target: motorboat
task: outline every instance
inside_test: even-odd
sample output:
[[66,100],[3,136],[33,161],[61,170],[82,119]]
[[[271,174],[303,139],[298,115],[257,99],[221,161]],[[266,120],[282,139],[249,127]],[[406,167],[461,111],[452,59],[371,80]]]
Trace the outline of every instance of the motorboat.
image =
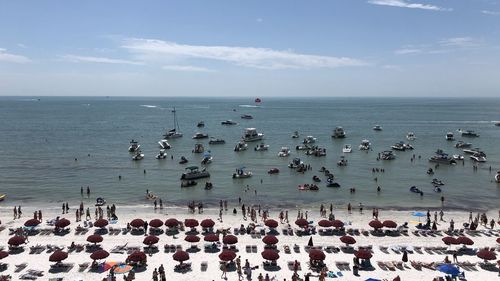
[[251,142],[263,140],[264,134],[260,133],[257,132],[256,128],[246,128],[244,133],[243,137],[242,137],[245,142]]
[[455,154],[451,156],[453,157],[452,158],[455,160],[464,160],[464,156],[459,154]]
[[362,140],[360,145],[359,146],[359,150],[370,150],[371,144],[369,140],[365,139],[363,140]]
[[326,186],[328,187],[332,187],[337,188],[341,187],[339,183],[332,181],[328,182],[327,182]]
[[416,137],[414,133],[415,132],[408,132],[406,136],[407,140],[412,141],[416,139]]
[[5,194],[0,194],[0,201],[4,201],[7,195]]
[[500,127],[500,122],[495,122],[495,124],[494,125],[498,127],[499,125]]
[[430,167],[427,171],[428,176],[429,175],[433,175],[434,173],[433,169],[431,168]]
[[95,206],[102,206],[106,204],[106,200],[104,198],[100,197],[99,197],[95,199],[97,200],[96,201]]
[[321,182],[321,179],[317,176],[315,174],[312,178],[313,181],[316,182]]
[[447,141],[452,141],[456,138],[454,138],[454,134],[451,132],[447,132],[445,138]]
[[197,123],[197,127],[200,128],[205,126],[205,125],[204,121],[200,121]]
[[279,157],[285,157],[289,156],[290,153],[290,149],[287,147],[281,147],[281,148],[278,154]]
[[339,162],[338,160],[337,165],[342,167],[343,166],[347,166],[348,164],[348,163],[347,159],[343,156],[341,156]]
[[423,191],[422,191],[415,186],[411,186],[410,188],[410,192],[417,193],[421,195],[423,195]]
[[432,184],[436,186],[441,186],[445,184],[440,180],[436,178],[434,178],[431,182]]
[[402,140],[401,142],[397,143],[390,147],[393,149],[399,151],[411,150],[415,148],[409,144],[405,144]]
[[197,185],[197,182],[193,180],[185,180],[187,181],[182,181],[181,183],[181,187],[189,187]]
[[346,146],[345,144],[342,150],[343,153],[351,153],[352,151],[352,146],[350,144],[346,144]]
[[442,191],[442,189],[438,186],[434,186],[434,190],[433,188],[434,192],[438,193],[441,193]]
[[180,164],[184,164],[188,163],[188,160],[183,156],[181,156],[179,163]]
[[144,158],[144,154],[140,152],[142,151],[139,150],[137,151],[136,151],[132,158],[132,160],[137,161],[142,160]]
[[134,153],[132,152],[137,152],[140,148],[140,146],[137,141],[133,140],[130,141],[130,147],[129,145],[128,151]]
[[463,141],[458,141],[455,145],[456,148],[468,148],[472,146],[472,143],[467,143]]
[[208,134],[203,133],[199,132],[198,132],[194,135],[193,135],[192,139],[203,139],[208,138]]
[[296,146],[296,150],[308,150],[313,149],[313,147],[307,144],[303,144],[305,145],[298,145]]
[[461,133],[462,137],[479,137],[480,135],[475,132],[476,131],[470,130],[466,130],[458,129],[458,132]]
[[484,153],[478,152],[480,153],[475,153],[469,157],[474,161],[477,162],[485,162],[487,161],[486,156]]
[[213,158],[209,152],[205,152],[203,156],[203,158],[201,162],[202,165],[207,165],[211,163],[212,163],[213,159]]
[[306,151],[306,155],[310,155],[318,157],[326,156],[326,148],[322,148],[317,146],[315,146],[310,149]]
[[236,145],[234,149],[234,151],[238,152],[239,151],[243,151],[247,149],[248,146],[249,145],[244,142],[246,141],[240,140]]
[[240,178],[248,178],[252,176],[252,172],[246,171],[245,172],[245,167],[241,167],[236,169],[235,173],[233,173],[232,177],[233,179]]
[[151,200],[155,200],[159,197],[153,193],[148,191],[146,194],[145,199],[149,200],[153,201]]
[[290,136],[293,138],[299,138],[300,136],[298,131],[296,131]]
[[270,146],[264,143],[261,143],[255,147],[254,148],[255,151],[267,151],[269,147]]
[[497,171],[497,174],[495,176],[495,181],[496,183],[500,183],[500,171]]
[[268,170],[268,174],[276,174],[280,172],[278,168],[270,168],[272,169]]
[[192,151],[194,153],[202,153],[204,152],[204,148],[202,144],[201,143],[197,143]]
[[161,149],[156,157],[156,159],[166,159],[167,155],[166,151],[163,149]]
[[165,149],[170,149],[171,147],[172,146],[168,143],[167,139],[163,139],[159,141],[158,142],[158,143],[160,147],[160,148]]
[[253,119],[253,116],[248,114],[243,114],[242,116],[241,114],[241,119]]
[[394,160],[396,158],[395,154],[391,151],[384,151],[380,153],[380,159],[385,160]]
[[436,152],[436,155],[433,156],[429,158],[429,161],[434,163],[443,164],[453,165],[456,164],[456,160],[455,160],[447,154],[445,153],[440,149],[439,148]]
[[341,126],[337,126],[333,131],[332,136],[334,138],[345,138],[346,136],[346,134],[344,130]]
[[378,131],[382,131],[383,130],[381,126],[379,125],[375,125],[373,128],[373,130]]
[[164,136],[167,139],[173,139],[182,137],[184,135],[180,132],[180,128],[176,117],[176,111],[175,106],[172,111],[174,118],[174,128],[166,132]]
[[207,142],[211,145],[221,144],[225,144],[225,140],[223,139],[214,138],[210,138],[209,142]]
[[467,154],[471,154],[480,153],[486,154],[479,148],[465,148],[467,149],[463,149],[463,152]]
[[191,166],[186,168],[186,172],[182,174],[181,179],[182,180],[192,180],[201,178],[205,178],[210,177],[210,175],[208,171],[205,170],[207,169],[202,169],[201,172],[197,166]]
[[305,165],[303,162],[300,158],[294,158],[288,165],[289,168],[291,168],[295,169]]
[[314,137],[312,136],[306,136],[303,141],[303,144],[312,144],[316,142],[318,140]]
[[224,125],[237,125],[238,123],[229,119],[229,120],[222,121],[221,124]]
[[206,190],[210,190],[214,187],[213,186],[212,182],[206,182],[205,185],[204,189]]
[[319,189],[319,187],[315,184],[300,184],[302,185],[298,185],[298,190],[305,191],[318,191]]

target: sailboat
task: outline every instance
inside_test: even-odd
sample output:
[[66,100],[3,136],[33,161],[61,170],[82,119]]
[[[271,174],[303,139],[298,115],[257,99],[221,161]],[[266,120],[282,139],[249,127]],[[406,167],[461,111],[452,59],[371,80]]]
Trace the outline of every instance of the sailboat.
[[183,136],[183,134],[179,132],[180,130],[177,120],[176,115],[176,111],[175,106],[172,111],[172,112],[174,116],[174,128],[166,132],[167,133],[163,136],[167,139],[170,139],[179,138]]

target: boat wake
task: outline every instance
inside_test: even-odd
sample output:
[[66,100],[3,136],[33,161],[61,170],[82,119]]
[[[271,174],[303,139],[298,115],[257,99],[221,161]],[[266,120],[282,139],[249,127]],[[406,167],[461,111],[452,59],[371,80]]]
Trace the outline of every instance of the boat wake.
[[140,105],[141,107],[152,108],[156,108],[159,106],[151,105]]
[[259,108],[262,106],[256,105],[239,105],[239,107],[250,108]]

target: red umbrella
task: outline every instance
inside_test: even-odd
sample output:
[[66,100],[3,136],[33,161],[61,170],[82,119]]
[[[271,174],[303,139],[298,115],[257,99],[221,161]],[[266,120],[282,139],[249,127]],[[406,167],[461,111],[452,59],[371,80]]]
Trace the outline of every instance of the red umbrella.
[[356,243],[356,240],[351,236],[342,236],[341,238],[340,236],[340,241],[348,245],[351,245]]
[[173,254],[173,259],[182,263],[183,262],[187,260],[189,260],[189,254],[187,252],[180,250]]
[[132,220],[130,223],[131,226],[135,228],[139,228],[144,226],[144,221],[141,219],[137,218],[137,219]]
[[320,220],[318,223],[319,226],[322,227],[330,227],[332,226],[332,222],[328,220],[322,219],[324,220]]
[[201,221],[200,225],[204,228],[210,228],[214,226],[215,224],[215,222],[211,219],[205,219]]
[[55,227],[60,228],[64,228],[70,225],[70,221],[69,220],[65,218],[60,218],[62,219],[57,220],[55,224]]
[[200,237],[199,237],[195,235],[187,235],[184,240],[187,242],[191,243],[195,243],[200,241]]
[[90,258],[94,260],[99,260],[104,259],[109,256],[109,253],[106,251],[102,249],[100,249],[94,252],[90,255]]
[[472,245],[474,244],[473,240],[470,239],[470,238],[463,236],[459,237],[456,240],[458,244],[468,245]]
[[0,251],[0,259],[2,259],[10,255],[9,254],[9,253],[5,251]]
[[235,259],[236,257],[236,253],[234,251],[228,250],[224,250],[223,252],[219,254],[219,259],[223,261],[231,261]]
[[177,227],[179,225],[179,221],[178,220],[174,218],[170,218],[165,221],[165,226],[170,227],[168,228]]
[[238,242],[238,238],[236,236],[232,235],[227,235],[223,237],[223,243],[226,244],[236,244]]
[[39,220],[35,219],[31,219],[27,220],[24,224],[24,226],[29,227],[34,227],[40,224],[41,222]]
[[52,253],[49,257],[49,261],[52,262],[59,262],[66,259],[68,257],[68,253],[60,250],[56,250],[56,251]]
[[215,234],[211,233],[212,234],[207,234],[204,238],[204,240],[210,242],[214,242],[219,241],[219,236]]
[[383,223],[377,220],[372,220],[369,224],[369,226],[374,228],[376,230],[381,228],[385,225],[381,224]]
[[326,257],[323,251],[315,249],[311,249],[309,252],[309,258],[313,260],[324,260]]
[[159,237],[152,235],[145,237],[143,241],[143,244],[148,245],[150,246],[159,242]]
[[155,228],[161,228],[159,227],[163,226],[163,221],[159,219],[153,219],[149,222],[149,226]]
[[138,262],[145,261],[146,259],[146,254],[144,252],[140,251],[136,251],[134,252],[128,256],[127,260],[134,262]]
[[384,220],[386,221],[382,221],[384,222],[382,223],[384,227],[391,228],[395,228],[397,227],[397,223],[391,220]]
[[265,221],[265,226],[272,228],[274,228],[278,227],[278,222],[276,220],[272,219],[269,219]]
[[273,261],[279,259],[279,254],[275,250],[267,249],[261,253],[261,255],[264,259]]
[[199,224],[197,220],[195,219],[185,219],[184,224],[187,227],[193,228],[198,226]]
[[308,222],[306,219],[299,219],[295,221],[295,224],[300,227],[303,227],[308,226],[309,223]]
[[91,235],[87,237],[87,242],[95,243],[99,243],[103,241],[103,237],[101,235],[93,234],[95,235]]
[[354,252],[355,257],[362,259],[370,259],[372,257],[372,253],[370,251],[366,250],[359,250]]
[[278,243],[278,238],[276,236],[270,235],[266,235],[262,240],[265,244],[270,245],[274,245]]
[[455,245],[459,244],[456,238],[449,236],[445,236],[447,237],[443,237],[442,240],[446,245]]
[[108,221],[105,219],[97,219],[99,220],[95,221],[94,226],[96,227],[103,228],[107,226],[108,225]]
[[486,261],[489,260],[494,260],[496,259],[496,255],[494,251],[489,251],[488,249],[484,249],[477,252],[477,257],[478,257]]
[[8,244],[14,246],[18,246],[24,243],[25,243],[25,237],[21,236],[13,236],[8,240]]
[[338,228],[340,228],[344,226],[344,223],[342,221],[338,220],[333,220],[331,223],[333,227]]
[[496,242],[500,244],[500,237],[496,239]]

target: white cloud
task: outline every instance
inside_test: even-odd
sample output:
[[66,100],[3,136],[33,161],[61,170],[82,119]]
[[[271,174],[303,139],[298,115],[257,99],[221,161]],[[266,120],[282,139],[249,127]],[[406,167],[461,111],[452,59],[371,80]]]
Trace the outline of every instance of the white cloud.
[[103,57],[83,56],[73,55],[65,55],[61,57],[68,61],[77,63],[82,62],[98,63],[115,64],[125,64],[138,65],[142,65],[143,63],[141,62],[126,60],[119,59],[115,59]]
[[458,47],[463,48],[476,47],[481,45],[479,41],[473,38],[469,37],[456,37],[452,38],[447,38],[440,41],[439,40],[439,45],[443,46],[452,47]]
[[369,0],[368,3],[370,4],[386,6],[398,7],[403,8],[420,9],[436,11],[450,11],[453,9],[449,8],[445,8],[429,4],[415,3],[410,3],[405,0]]
[[31,62],[31,60],[25,56],[8,53],[6,49],[0,48],[0,62],[22,63],[27,63]]
[[414,49],[406,48],[404,49],[400,49],[395,51],[395,54],[402,55],[409,54],[413,54],[420,53],[423,51],[420,49]]
[[166,65],[161,67],[163,68],[161,69],[174,71],[189,72],[215,72],[214,70],[202,67],[193,66],[185,65]]
[[242,66],[263,69],[301,69],[324,68],[333,68],[347,66],[358,66],[367,65],[367,63],[361,60],[345,57],[339,57],[315,55],[302,54],[287,50],[284,51],[265,48],[245,47],[221,46],[188,45],[159,40],[147,39],[126,39],[122,47],[137,55],[140,59],[153,61],[170,60],[175,60],[202,59],[220,61]]
[[500,12],[497,11],[483,10],[480,12],[487,15],[499,16],[500,14]]

